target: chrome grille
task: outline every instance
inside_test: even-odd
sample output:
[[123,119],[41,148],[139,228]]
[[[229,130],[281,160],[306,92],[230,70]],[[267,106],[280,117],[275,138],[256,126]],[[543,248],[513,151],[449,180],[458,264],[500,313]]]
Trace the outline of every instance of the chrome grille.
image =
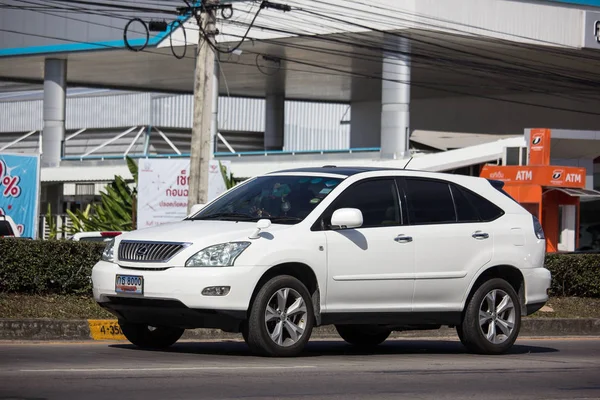
[[163,242],[129,241],[125,240],[120,242],[118,250],[118,257],[119,261],[134,262],[147,262],[154,263],[167,262],[187,245],[183,243]]

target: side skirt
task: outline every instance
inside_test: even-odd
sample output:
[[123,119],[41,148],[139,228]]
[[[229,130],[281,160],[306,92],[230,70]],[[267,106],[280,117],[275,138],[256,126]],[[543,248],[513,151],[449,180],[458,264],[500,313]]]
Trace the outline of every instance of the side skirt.
[[408,330],[439,329],[442,325],[455,326],[460,324],[462,320],[462,312],[401,312],[395,313],[391,312],[379,313],[372,313],[366,312],[356,313],[350,312],[348,313],[324,313],[321,315],[322,321],[322,325],[383,325],[388,327],[393,330]]

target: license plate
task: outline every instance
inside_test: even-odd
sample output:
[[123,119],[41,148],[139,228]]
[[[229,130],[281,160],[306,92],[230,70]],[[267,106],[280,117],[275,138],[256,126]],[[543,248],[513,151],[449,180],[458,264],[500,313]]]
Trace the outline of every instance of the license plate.
[[138,294],[143,294],[143,276],[123,275],[116,275],[115,288],[116,293]]

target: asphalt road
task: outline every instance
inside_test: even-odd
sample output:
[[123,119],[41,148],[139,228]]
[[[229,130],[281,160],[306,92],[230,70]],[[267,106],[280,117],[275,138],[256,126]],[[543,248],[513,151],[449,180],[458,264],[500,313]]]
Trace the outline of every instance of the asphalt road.
[[453,339],[419,340],[390,340],[373,353],[361,353],[339,341],[320,341],[311,343],[303,357],[288,359],[272,359],[251,356],[243,342],[179,343],[166,352],[142,351],[122,343],[91,342],[83,343],[0,343],[0,399],[96,399],[103,400],[126,399],[341,399],[452,399],[475,398],[511,400],[522,399],[600,399],[600,338],[576,338],[572,339],[555,339],[519,340],[510,355],[496,356],[479,356],[466,353],[460,343]]

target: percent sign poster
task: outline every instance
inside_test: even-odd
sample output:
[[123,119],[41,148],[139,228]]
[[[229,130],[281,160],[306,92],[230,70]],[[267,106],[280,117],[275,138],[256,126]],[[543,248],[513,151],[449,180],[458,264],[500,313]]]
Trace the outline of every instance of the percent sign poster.
[[38,155],[11,154],[0,154],[0,214],[8,215],[13,219],[22,237],[36,238],[37,228],[40,182],[40,162]]

